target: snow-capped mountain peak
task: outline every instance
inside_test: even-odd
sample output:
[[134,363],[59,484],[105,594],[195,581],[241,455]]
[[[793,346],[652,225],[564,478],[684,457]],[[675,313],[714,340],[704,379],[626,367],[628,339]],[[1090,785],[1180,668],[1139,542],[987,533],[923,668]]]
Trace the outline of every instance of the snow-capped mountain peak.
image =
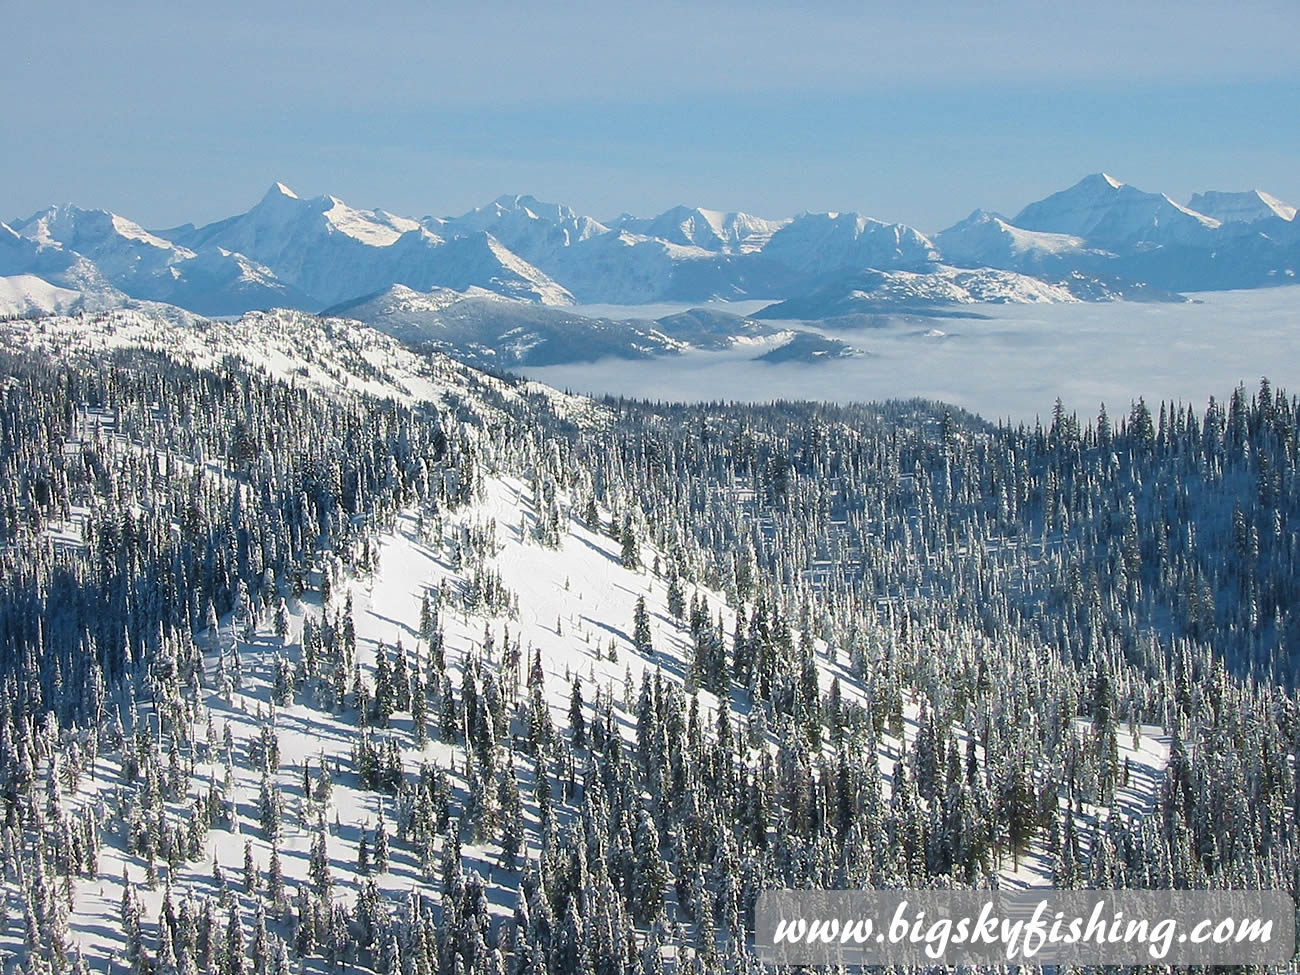
[[764,256],[773,258],[801,271],[822,273],[842,269],[874,267],[884,269],[924,265],[939,260],[939,253],[932,241],[919,231],[907,225],[888,223],[851,212],[803,213],[773,234],[763,252]]
[[152,233],[126,218],[102,209],[86,209],[70,204],[51,207],[15,224],[13,229],[42,246],[57,246],[80,252],[111,246],[121,246],[122,240],[144,246],[180,259],[193,254]]
[[250,214],[257,214],[262,218],[261,225],[287,220],[311,224],[321,220],[320,226],[328,232],[338,232],[371,246],[381,247],[391,245],[404,233],[420,229],[417,221],[394,215],[383,210],[362,210],[351,207],[334,195],[324,195],[305,200],[283,183],[275,182]]
[[1179,204],[1166,194],[1162,193],[1159,195],[1170,205],[1174,207],[1179,211],[1191,217],[1199,222],[1204,226],[1211,229],[1216,228],[1221,225],[1221,221],[1213,217]]
[[964,220],[941,232],[935,238],[946,260],[965,266],[985,266],[1007,268],[1021,268],[1061,256],[1082,251],[1086,246],[1084,239],[1075,235],[1026,230],[1011,223],[998,214],[983,210],[976,210]]
[[579,214],[568,205],[545,202],[526,194],[504,194],[485,206],[478,207],[458,217],[439,223],[461,233],[490,232],[517,253],[531,261],[546,245],[561,241],[564,247],[607,232],[609,228],[594,219]]
[[1071,187],[1025,207],[1011,223],[1026,230],[1073,235],[1104,245],[1130,246],[1156,244],[1203,244],[1208,242],[1210,232],[1221,226],[1218,220],[1179,205],[1164,194],[1144,192],[1103,172],[1086,177]]
[[698,247],[708,251],[724,253],[752,253],[761,250],[775,232],[791,221],[787,220],[770,220],[739,211],[727,211],[679,205],[651,218],[638,218],[625,213],[614,222],[614,226],[647,237],[661,239],[680,246]]
[[728,242],[724,225],[725,213],[678,205],[649,220],[634,220],[627,225],[627,229],[645,236],[658,238],[683,246],[695,246],[711,251],[720,251],[727,247]]
[[473,233],[454,243],[411,219],[380,209],[355,209],[331,194],[304,199],[282,183],[275,183],[256,206],[246,213],[199,228],[178,228],[175,240],[200,250],[222,249],[245,256],[303,294],[305,307],[322,307],[380,291],[398,282],[416,288],[486,286],[510,294],[558,304],[573,300],[541,272],[505,247],[471,239]]
[[397,216],[380,209],[368,211],[355,210],[334,197],[327,197],[332,206],[322,214],[334,229],[371,246],[388,246],[406,233],[420,230],[420,225],[417,221]]

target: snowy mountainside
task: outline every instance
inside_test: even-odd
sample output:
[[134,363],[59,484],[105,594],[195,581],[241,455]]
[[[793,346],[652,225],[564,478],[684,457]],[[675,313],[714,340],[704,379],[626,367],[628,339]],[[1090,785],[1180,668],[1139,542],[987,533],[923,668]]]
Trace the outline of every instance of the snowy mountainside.
[[236,320],[207,320],[169,306],[147,306],[0,323],[0,333],[7,346],[78,361],[92,361],[107,354],[145,352],[168,357],[193,368],[209,368],[231,360],[244,363],[247,368],[276,379],[338,395],[389,398],[405,404],[432,403],[456,413],[463,411],[485,418],[500,418],[500,404],[535,396],[549,402],[554,412],[582,424],[600,424],[603,410],[586,398],[569,396],[533,382],[504,382],[435,351],[417,352],[388,336],[359,322],[284,309],[249,313]]
[[168,355],[197,368],[213,366],[230,357],[282,380],[292,380],[331,390],[348,390],[407,401],[438,399],[443,387],[437,382],[435,369],[421,357],[376,332],[355,323],[284,310],[250,313],[235,321],[208,320],[188,315],[172,321],[143,310],[125,309],[91,315],[52,317],[33,323],[10,323],[4,327],[8,342],[50,354],[62,353],[74,358],[87,358],[113,350],[142,351]]
[[497,368],[593,360],[606,356],[638,358],[675,353],[684,347],[653,328],[652,323],[618,322],[593,318],[525,302],[512,301],[491,293],[442,291],[426,295],[398,285],[374,296],[330,308],[327,313],[357,319],[413,347],[438,349],[476,365]]
[[195,253],[152,234],[126,218],[101,210],[88,210],[72,205],[51,207],[25,220],[13,222],[12,229],[42,247],[64,247],[92,258],[109,278],[121,278],[140,273],[149,273],[193,257]]
[[938,265],[925,272],[871,269],[839,279],[806,296],[774,304],[755,313],[756,318],[818,320],[880,310],[914,310],[939,306],[994,302],[1001,303],[1073,302],[1078,300],[1068,288],[1015,272],[989,268],[969,269]]
[[[628,747],[634,747],[635,690],[657,674],[679,685],[688,668],[689,631],[668,615],[665,581],[619,566],[618,542],[571,523],[562,549],[543,548],[532,538],[539,520],[524,482],[505,478],[484,483],[481,498],[451,518],[406,515],[371,543],[374,570],[356,579],[339,578],[327,608],[311,597],[291,605],[285,639],[277,637],[271,619],[243,638],[230,617],[199,637],[204,646],[222,648],[204,655],[205,684],[218,682],[218,672],[237,668],[237,687],[224,697],[217,686],[202,693],[204,718],[194,727],[200,737],[206,723],[231,736],[234,775],[225,777],[227,799],[236,811],[233,821],[209,833],[201,859],[166,872],[171,897],[209,887],[215,864],[220,864],[249,913],[259,898],[239,882],[246,848],[259,872],[266,872],[274,845],[288,894],[311,885],[311,851],[321,815],[335,879],[335,901],[352,911],[372,879],[380,895],[397,907],[414,891],[426,898],[437,898],[440,855],[423,862],[402,850],[397,802],[362,783],[354,772],[357,724],[300,694],[287,703],[274,701],[279,659],[299,665],[305,620],[319,627],[324,614],[351,608],[359,673],[371,680],[380,653],[390,662],[396,655],[420,677],[433,666],[420,634],[421,605],[430,593],[441,598],[441,646],[452,687],[460,687],[468,674],[500,671],[500,689],[511,701],[523,697],[534,659],[538,660],[549,720],[557,729],[569,726],[573,683],[585,688],[589,722],[601,720],[600,701],[619,718]],[[166,892],[161,884],[148,888],[142,858],[110,845],[99,855],[101,881],[84,885],[70,920],[73,936],[95,968],[127,950],[126,938],[104,938],[101,919],[117,912],[126,876],[142,900],[146,919],[158,916]],[[415,745],[410,715],[395,714],[387,726],[359,732],[381,749],[395,743],[405,769],[438,768],[450,784],[450,805],[466,811],[473,785],[460,774],[475,753],[449,729],[446,739]],[[462,869],[487,885],[493,926],[511,918],[522,870],[506,865],[501,841],[466,836],[460,847]],[[489,566],[499,566],[501,584],[517,601],[508,614],[462,609],[459,595],[470,585],[472,572],[455,568],[465,533],[486,531],[494,539]],[[268,726],[276,737],[281,772],[270,781],[282,798],[277,843],[267,840],[258,809],[264,782],[256,767],[243,767]],[[542,838],[537,803],[526,797],[521,808],[520,863],[540,855]],[[630,647],[630,630],[638,596],[646,597],[656,652],[643,656]],[[358,868],[360,851],[386,820],[391,850],[386,867]],[[125,776],[121,763],[111,753],[100,761],[93,780],[107,789]],[[332,771],[327,800],[316,800],[300,786],[305,774],[315,779],[326,766]],[[192,771],[196,785],[222,773],[222,763],[212,759]],[[567,820],[567,788],[560,776],[555,804]],[[519,786],[533,793],[537,782],[521,762]],[[84,787],[75,801],[93,804],[97,787]],[[701,695],[706,720],[717,702],[707,691]]]
[[659,301],[705,301],[715,298],[761,297],[785,292],[804,276],[759,252],[737,254],[716,252],[695,244],[682,244],[621,228],[581,242],[560,256],[563,269],[559,272],[582,302],[637,304]]
[[1129,247],[1146,244],[1205,245],[1212,240],[1214,231],[1221,226],[1220,221],[1177,204],[1164,194],[1144,192],[1105,173],[1087,176],[1075,185],[1025,207],[1012,221],[1014,225],[1032,231],[1072,235],[1098,243]]
[[1223,223],[1250,223],[1278,218],[1284,221],[1293,221],[1297,212],[1296,208],[1261,190],[1252,190],[1243,192],[1209,191],[1195,194],[1187,204],[1188,208],[1216,219]]
[[771,335],[777,330],[752,319],[723,312],[696,309],[657,319],[611,320],[509,299],[478,289],[457,292],[445,289],[424,293],[397,285],[382,293],[327,309],[326,314],[354,318],[413,347],[439,349],[475,365],[494,368],[590,361],[609,356],[636,359],[675,354],[688,347],[715,349],[728,348],[742,341]]
[[427,284],[435,284],[462,290],[477,285],[509,297],[519,297],[553,307],[574,304],[575,298],[568,289],[511,251],[490,233],[453,238],[445,244],[447,254],[437,273],[411,276],[408,280],[416,287]]
[[[208,324],[173,310],[170,325],[201,336],[194,348],[135,311],[5,323],[0,365],[0,783],[12,799],[2,883],[12,919],[0,936],[26,969],[72,965],[74,971],[363,972],[538,972],[752,971],[747,916],[760,889],[1041,884],[1149,887],[1287,881],[1300,862],[1290,752],[1297,696],[1280,684],[1292,642],[1297,493],[1285,471],[1300,403],[1265,383],[1205,415],[1136,403],[1127,417],[1084,425],[1059,403],[1048,429],[1010,428],[926,401],[872,405],[589,402],[430,358],[426,391],[395,385],[417,367],[388,339],[348,322],[289,313]],[[67,350],[74,324],[100,337]],[[348,388],[369,377],[382,399]]]
[[659,300],[695,300],[755,292],[762,294],[780,290],[789,274],[761,259],[732,260],[733,255],[753,255],[762,249],[773,232],[789,221],[771,221],[745,214],[679,207],[653,218],[640,219],[625,215],[608,225],[577,213],[569,206],[543,202],[527,196],[504,196],[457,218],[423,221],[426,227],[441,234],[488,232],[515,252],[563,284],[582,301],[635,304]]
[[907,225],[887,223],[854,213],[803,213],[774,233],[763,250],[764,256],[806,273],[829,274],[846,269],[917,267],[940,261],[939,251],[925,235]]
[[[100,282],[135,298],[167,302],[206,314],[227,314],[255,307],[302,304],[306,295],[277,278],[269,269],[242,255],[218,248],[205,250],[202,254],[150,232],[120,215],[66,205],[53,207],[12,224],[12,230],[35,246],[19,267],[61,285],[80,284],[82,291]],[[6,248],[13,256],[7,263],[17,263],[16,248],[11,240]]]
[[962,265],[979,266],[983,264],[1002,268],[1023,269],[1082,251],[1086,245],[1084,238],[1068,234],[1037,232],[1014,226],[999,215],[977,209],[969,217],[936,235],[935,241],[948,261]]
[[254,208],[244,214],[198,228],[186,226],[163,232],[195,249],[219,247],[248,255],[311,298],[308,307],[321,307],[400,283],[418,288],[483,286],[499,292],[549,303],[570,303],[567,292],[490,236],[481,232],[447,240],[411,220],[379,210],[355,210],[331,195],[304,200],[282,183],[275,183]]
[[530,195],[503,195],[488,205],[474,209],[457,218],[440,220],[424,219],[423,224],[438,233],[490,233],[524,258],[542,267],[560,249],[608,232],[610,228],[563,205],[543,202]]
[[[1263,192],[1198,194],[1184,207],[1162,193],[1145,192],[1102,172],[1027,206],[1010,221],[980,212],[935,236],[949,260],[971,266],[982,264],[1026,270],[1051,278],[1092,276],[1105,286],[1094,290],[1139,300],[1158,300],[1161,293],[1262,287],[1292,282],[1300,266],[1300,239],[1290,207]],[[1092,300],[1086,289],[1076,289],[1078,296]],[[1076,246],[1061,246],[1075,240]]]
[[681,245],[698,247],[715,252],[751,253],[763,250],[773,234],[789,223],[790,219],[770,220],[742,212],[726,212],[695,207],[677,206],[651,218],[636,218],[626,213],[614,222],[614,226]]
[[7,224],[0,223],[0,276],[14,277],[25,275],[37,276],[48,285],[86,293],[94,292],[106,301],[126,298],[109,281],[96,265],[86,257],[65,250],[60,246],[41,243],[19,234]]
[[18,317],[36,314],[63,313],[76,310],[82,302],[82,295],[79,291],[58,287],[34,275],[22,274],[0,278],[0,317]]
[[[76,881],[67,921],[71,942],[94,971],[131,963],[132,932],[105,926],[129,902],[164,961],[161,930],[171,912],[217,896],[234,922],[253,917],[246,942],[294,940],[293,914],[316,886],[317,843],[328,861],[333,903],[362,919],[377,894],[379,910],[400,917],[413,896],[435,902],[445,887],[449,849],[457,851],[457,869],[485,889],[487,929],[497,933],[517,919],[531,861],[587,814],[579,797],[596,783],[594,744],[551,769],[509,749],[503,759],[519,790],[517,811],[487,832],[467,827],[485,797],[469,771],[480,758],[472,737],[458,728],[452,693],[478,684],[479,694],[547,708],[545,722],[562,741],[574,732],[574,686],[588,737],[616,736],[631,753],[647,686],[688,690],[700,729],[718,725],[721,700],[709,690],[694,691],[692,630],[672,607],[671,582],[655,571],[624,566],[626,544],[576,520],[562,497],[560,543],[538,543],[548,515],[530,483],[510,476],[483,480],[469,504],[452,513],[404,512],[374,537],[360,541],[359,571],[345,573],[327,559],[322,575],[331,580],[326,602],[312,590],[245,624],[237,611],[194,636],[200,665],[188,722],[196,746],[181,769],[180,799],[159,797],[168,814],[184,816],[190,801],[216,789],[221,814],[189,857],[141,852],[143,829],[134,807],[96,855],[96,878]],[[310,677],[300,691],[283,676],[311,668],[307,656],[337,615],[351,644],[357,683],[382,699],[388,674],[408,674],[421,695],[426,676],[442,678],[443,708],[428,715],[434,733],[421,743],[408,709],[400,706],[374,723],[361,722]],[[111,805],[129,784],[140,759],[114,748],[110,736],[85,765],[77,760],[73,791],[48,786],[66,817],[84,817]],[[1148,725],[1119,744],[1127,782],[1115,791],[1115,814],[1139,820],[1148,814],[1168,760],[1168,738]],[[882,801],[889,802],[905,756],[923,745],[927,716],[911,699],[901,702],[901,722],[882,731],[870,773],[878,775]],[[409,796],[372,783],[391,763],[438,784],[433,814],[452,816],[443,841],[419,839]],[[786,730],[766,728],[742,693],[724,704],[752,763],[789,755]],[[815,640],[816,688],[854,707],[870,703],[846,661]],[[1002,885],[1041,885],[1052,878],[1054,857],[1038,842],[1000,865]],[[722,594],[697,585],[690,596],[717,612],[718,629],[732,631],[737,620]],[[683,892],[666,890],[665,911],[690,930],[701,921]],[[1083,803],[1063,808],[1082,837],[1108,809]],[[381,970],[380,945],[360,940],[353,957],[367,969]],[[651,650],[638,650],[633,632],[638,600],[644,599]],[[517,744],[530,730],[522,716],[502,731]],[[669,560],[648,545],[638,555],[646,566]],[[975,742],[955,727],[955,743],[979,751]],[[477,596],[479,578],[492,580],[491,595]],[[424,623],[431,596],[435,624]],[[275,756],[267,773],[267,741]]]

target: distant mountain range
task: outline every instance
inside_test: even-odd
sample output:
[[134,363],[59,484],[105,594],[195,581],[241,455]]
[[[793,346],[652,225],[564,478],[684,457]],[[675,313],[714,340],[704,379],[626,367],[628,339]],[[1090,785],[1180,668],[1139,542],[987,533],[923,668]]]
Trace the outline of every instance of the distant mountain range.
[[1300,227],[1295,208],[1262,191],[1201,193],[1184,205],[1098,173],[1030,205],[1011,218],[982,210],[931,237],[912,227],[849,213],[807,213],[779,220],[680,206],[648,219],[625,214],[606,223],[530,196],[505,196],[458,217],[412,219],[382,210],[356,210],[331,195],[305,199],[277,182],[250,211],[212,224],[149,231],[123,216],[68,204],[0,225],[0,314],[99,308],[131,299],[170,303],[203,315],[230,315],[277,305],[316,312],[326,308],[393,309],[419,292],[446,306],[450,292],[479,303],[498,297],[547,306],[595,303],[702,302],[711,299],[770,299],[776,306],[758,317],[820,318],[863,311],[985,301],[1182,300],[1182,292],[1291,283],[1300,264]]

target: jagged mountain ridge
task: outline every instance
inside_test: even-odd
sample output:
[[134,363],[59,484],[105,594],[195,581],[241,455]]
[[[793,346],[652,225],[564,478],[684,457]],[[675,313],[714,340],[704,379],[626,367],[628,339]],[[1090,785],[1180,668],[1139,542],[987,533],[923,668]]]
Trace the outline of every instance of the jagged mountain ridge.
[[[63,204],[0,226],[0,276],[35,275],[51,285],[78,291],[115,289],[132,298],[168,302],[202,314],[233,314],[277,305],[315,311],[400,285],[419,291],[480,289],[545,305],[752,298],[801,299],[864,269],[938,275],[948,266],[1016,271],[1055,286],[1065,279],[1096,279],[1072,292],[1088,300],[1177,291],[1259,286],[1294,281],[1300,248],[1295,208],[1262,191],[1199,194],[1186,206],[1099,172],[1025,207],[1012,219],[983,210],[935,235],[850,212],[805,213],[785,220],[680,205],[649,219],[623,215],[607,223],[528,195],[505,196],[460,216],[411,219],[382,209],[355,209],[332,195],[304,198],[277,182],[250,211],[200,227],[189,224],[153,232],[118,214]],[[930,290],[943,302],[939,279]]]
[[442,237],[412,220],[378,210],[355,210],[331,195],[304,200],[278,182],[250,212],[199,228],[178,228],[172,235],[196,248],[219,246],[245,253],[275,269],[277,274],[313,297],[313,304],[331,304],[398,283],[422,290],[437,287],[465,288],[477,286],[515,297],[524,297],[547,304],[571,304],[571,296],[543,273],[514,254],[484,230]]

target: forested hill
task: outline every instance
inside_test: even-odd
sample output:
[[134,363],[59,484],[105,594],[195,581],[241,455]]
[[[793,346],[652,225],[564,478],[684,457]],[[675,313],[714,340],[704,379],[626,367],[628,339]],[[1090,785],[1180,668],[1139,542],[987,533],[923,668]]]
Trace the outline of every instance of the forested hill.
[[708,581],[733,593],[737,577],[751,578],[753,560],[769,578],[819,593],[842,647],[853,616],[890,607],[898,627],[972,623],[992,637],[1009,631],[1067,653],[1077,663],[1127,659],[1155,678],[1198,643],[1235,671],[1292,687],[1300,660],[1296,586],[1300,560],[1297,401],[1263,379],[1254,393],[1241,387],[1199,411],[1190,404],[1136,402],[1114,419],[1102,405],[1097,418],[1082,421],[1057,401],[1047,426],[995,427],[954,408],[920,401],[844,407],[816,404],[665,406],[609,400],[618,417],[617,458],[603,463],[604,445],[578,440],[584,463],[630,479],[653,521],[724,557],[709,561]]
[[745,932],[756,893],[774,887],[901,885],[1279,886],[1294,889],[1298,868],[1295,665],[1296,401],[1265,383],[1204,408],[1142,405],[1083,424],[1059,406],[1046,429],[1003,429],[931,402],[855,406],[598,403],[414,353],[362,327],[286,312],[239,323],[201,323],[116,314],[0,324],[0,790],[4,808],[1,943],[21,970],[279,975],[350,968],[384,975],[753,971]]

